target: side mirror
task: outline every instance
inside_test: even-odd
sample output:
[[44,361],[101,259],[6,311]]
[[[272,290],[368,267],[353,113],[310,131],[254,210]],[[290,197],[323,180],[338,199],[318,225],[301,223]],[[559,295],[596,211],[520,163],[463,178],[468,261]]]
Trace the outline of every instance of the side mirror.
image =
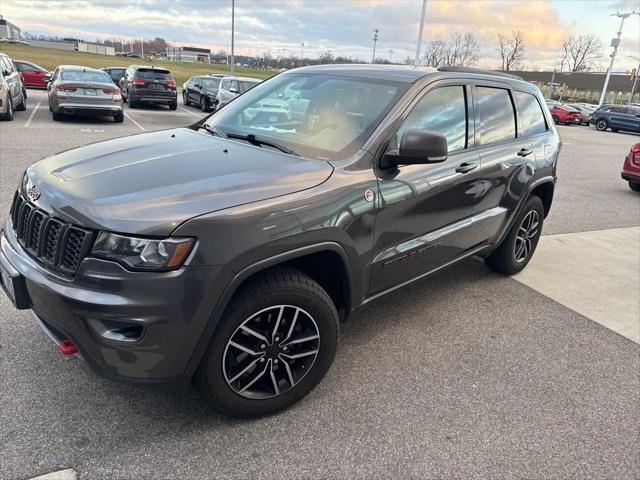
[[50,73],[47,73],[43,78],[44,81],[48,83],[51,82],[52,76]]
[[389,151],[383,156],[382,163],[382,168],[391,168],[400,165],[439,163],[447,160],[448,150],[447,138],[443,135],[435,132],[419,129],[409,129],[404,132],[400,141],[400,145],[398,151]]
[[234,93],[239,93],[239,90],[235,88],[229,88],[229,92]]

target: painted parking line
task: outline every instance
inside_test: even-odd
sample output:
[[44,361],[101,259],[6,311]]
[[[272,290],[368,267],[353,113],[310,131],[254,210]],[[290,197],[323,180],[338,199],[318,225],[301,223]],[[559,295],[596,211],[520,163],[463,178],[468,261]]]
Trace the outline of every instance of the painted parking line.
[[72,469],[66,469],[62,470],[35,477],[29,480],[77,480],[77,473]]
[[124,110],[124,115],[135,125],[136,125],[140,130],[145,131],[147,130],[141,125],[131,116],[125,111]]
[[199,118],[203,118],[205,116],[203,115],[197,114],[179,105],[178,106],[179,109],[188,113]]
[[529,265],[513,278],[563,305],[639,344],[640,341],[640,227],[625,228],[543,236]]
[[24,126],[25,128],[29,127],[37,111],[41,104],[41,102],[38,102],[33,109]]

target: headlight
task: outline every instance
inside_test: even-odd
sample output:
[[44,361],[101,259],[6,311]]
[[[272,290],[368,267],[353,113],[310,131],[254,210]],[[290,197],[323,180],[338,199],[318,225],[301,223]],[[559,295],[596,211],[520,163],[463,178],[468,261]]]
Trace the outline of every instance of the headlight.
[[150,270],[171,270],[180,267],[187,257],[194,243],[194,238],[177,238],[155,239],[132,237],[106,232],[100,232],[92,250],[92,255],[98,257],[117,261],[135,269]]

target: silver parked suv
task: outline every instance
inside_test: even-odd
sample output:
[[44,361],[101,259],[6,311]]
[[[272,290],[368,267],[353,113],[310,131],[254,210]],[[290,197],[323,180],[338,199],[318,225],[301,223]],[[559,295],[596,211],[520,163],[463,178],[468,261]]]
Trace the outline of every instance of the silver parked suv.
[[13,120],[13,113],[15,110],[22,111],[26,110],[26,104],[27,98],[26,91],[21,78],[20,73],[15,66],[11,58],[5,54],[0,53],[0,119],[7,120]]
[[222,79],[217,96],[216,108],[220,108],[233,99],[249,90],[261,82],[260,80],[246,77],[233,77],[229,76]]
[[108,116],[113,116],[116,123],[123,123],[124,116],[122,108],[122,98],[120,89],[115,85],[107,73],[102,70],[70,65],[62,65],[57,67],[53,74],[45,77],[49,82],[47,86],[49,107],[55,121],[61,120],[64,114],[89,113]]

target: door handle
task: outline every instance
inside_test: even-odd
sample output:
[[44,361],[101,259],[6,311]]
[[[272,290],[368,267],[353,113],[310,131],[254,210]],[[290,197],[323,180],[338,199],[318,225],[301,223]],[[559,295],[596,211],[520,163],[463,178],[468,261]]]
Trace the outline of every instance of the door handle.
[[478,167],[478,163],[476,162],[468,163],[466,162],[461,164],[454,170],[458,173],[467,173],[473,170]]
[[525,157],[533,153],[533,149],[523,148],[517,153],[518,156]]

